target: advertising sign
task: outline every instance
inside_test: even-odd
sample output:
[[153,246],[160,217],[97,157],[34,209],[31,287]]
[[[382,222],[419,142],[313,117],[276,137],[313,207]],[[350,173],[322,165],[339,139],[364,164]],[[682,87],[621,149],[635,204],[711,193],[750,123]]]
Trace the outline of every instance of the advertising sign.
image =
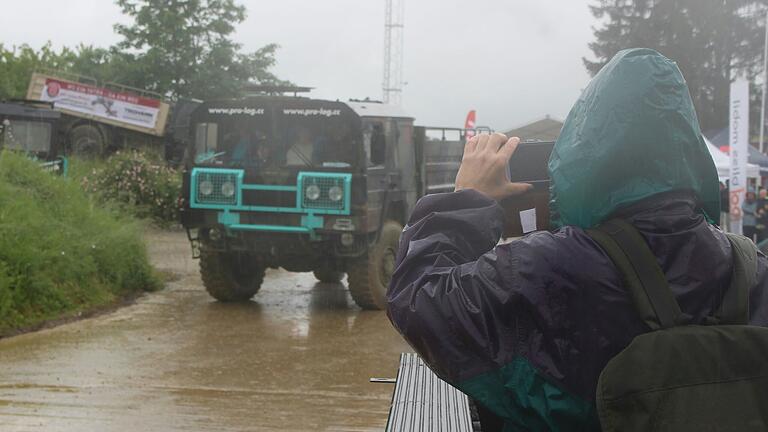
[[147,128],[155,128],[159,114],[161,101],[156,99],[143,97],[128,93],[118,92],[74,82],[50,78],[46,78],[42,93],[41,100],[53,102],[55,107],[93,116]]
[[742,205],[745,199],[747,187],[747,171],[749,128],[749,88],[748,81],[739,79],[731,84],[730,93],[730,106],[729,136],[731,167],[729,184],[730,190],[730,231],[742,235],[742,220],[743,214]]

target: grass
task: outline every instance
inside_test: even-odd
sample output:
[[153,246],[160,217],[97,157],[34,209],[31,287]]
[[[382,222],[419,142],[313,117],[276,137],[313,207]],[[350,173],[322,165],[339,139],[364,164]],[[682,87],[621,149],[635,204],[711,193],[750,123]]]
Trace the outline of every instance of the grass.
[[39,169],[35,163],[22,156],[8,152],[0,152],[0,336],[16,329],[35,326],[46,321],[87,312],[114,303],[139,291],[158,289],[161,284],[149,263],[141,235],[141,227],[136,221],[102,205],[96,205],[75,180],[52,175]]

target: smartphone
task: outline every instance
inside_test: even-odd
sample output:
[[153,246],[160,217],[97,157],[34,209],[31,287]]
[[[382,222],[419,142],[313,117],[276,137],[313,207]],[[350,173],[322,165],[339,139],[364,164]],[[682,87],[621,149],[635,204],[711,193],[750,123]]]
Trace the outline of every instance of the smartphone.
[[520,143],[510,160],[507,168],[507,176],[511,182],[520,182],[532,184],[536,190],[544,189],[548,189],[549,183],[548,164],[549,158],[554,146],[554,142],[546,141],[526,141]]
[[504,199],[500,203],[505,212],[506,218],[504,232],[504,237],[519,237],[533,231],[549,230],[549,188],[550,180],[548,172],[548,163],[550,155],[554,147],[554,142],[532,141],[526,141],[519,144],[508,165],[507,176],[511,182],[519,182],[532,184],[535,189],[525,194]]

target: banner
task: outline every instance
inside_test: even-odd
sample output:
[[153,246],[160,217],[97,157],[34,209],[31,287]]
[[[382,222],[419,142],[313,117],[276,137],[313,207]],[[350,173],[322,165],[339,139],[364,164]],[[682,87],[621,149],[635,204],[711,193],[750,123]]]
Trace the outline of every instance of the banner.
[[157,99],[147,98],[127,93],[117,92],[106,89],[73,82],[47,78],[41,96],[41,100],[53,102],[55,107],[97,117],[126,123],[136,126],[154,129],[158,118],[160,103]]
[[747,170],[749,130],[749,85],[747,80],[739,79],[731,84],[730,93],[730,109],[729,132],[730,158],[731,164],[729,185],[730,189],[730,231],[739,234],[743,233],[742,219],[743,213],[742,206],[745,199],[747,187]]

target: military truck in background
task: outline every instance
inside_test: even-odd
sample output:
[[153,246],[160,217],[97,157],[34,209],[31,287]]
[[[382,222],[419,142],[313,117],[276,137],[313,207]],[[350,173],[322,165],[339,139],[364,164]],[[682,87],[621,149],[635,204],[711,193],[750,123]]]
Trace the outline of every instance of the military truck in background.
[[395,263],[396,250],[403,225],[419,197],[426,194],[452,190],[463,150],[465,131],[460,129],[414,127],[414,119],[397,107],[369,101],[342,102],[294,96],[256,96],[205,102],[194,111],[191,122],[192,133],[185,164],[181,217],[193,246],[193,254],[199,256],[202,280],[209,294],[221,301],[244,301],[250,299],[261,287],[266,269],[280,267],[293,272],[312,272],[321,282],[339,282],[346,272],[352,298],[363,309],[383,309],[386,303],[385,294]]
[[64,149],[68,154],[90,157],[97,157],[122,148],[151,148],[162,149],[168,161],[180,161],[189,137],[189,115],[200,102],[195,100],[180,100],[172,103],[158,94],[114,83],[99,85],[95,79],[75,74],[49,71],[32,73],[26,99],[52,103],[54,109],[62,113],[59,128]]
[[0,102],[0,150],[8,150],[22,153],[33,159],[38,161],[43,169],[61,175],[66,175],[67,167],[67,160],[63,155],[58,130],[61,114],[54,110],[50,103],[34,101],[17,100],[13,101]]

